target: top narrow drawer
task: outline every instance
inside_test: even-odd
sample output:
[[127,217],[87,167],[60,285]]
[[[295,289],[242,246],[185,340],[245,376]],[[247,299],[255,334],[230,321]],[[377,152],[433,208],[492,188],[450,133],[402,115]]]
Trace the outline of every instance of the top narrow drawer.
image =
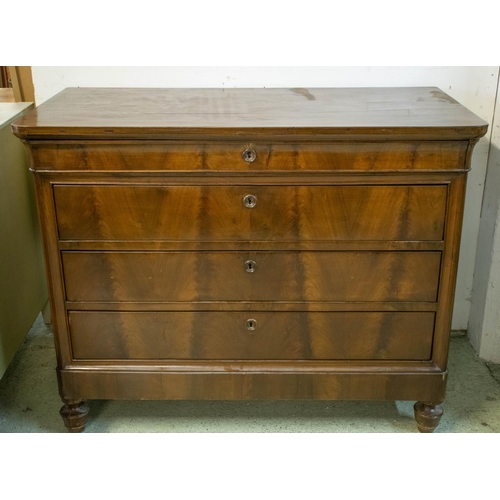
[[443,237],[447,188],[445,185],[423,186],[344,186],[209,186],[55,185],[54,192],[59,238],[63,240],[148,240],[209,242],[214,241],[265,241],[288,242],[333,240],[340,241],[440,241]]
[[386,171],[400,170],[419,171],[440,171],[464,169],[468,141],[434,141],[430,142],[407,142],[312,144],[217,143],[203,144],[166,144],[162,143],[126,144],[95,143],[90,145],[82,144],[31,144],[31,151],[34,169],[39,170],[107,171],[211,171]]

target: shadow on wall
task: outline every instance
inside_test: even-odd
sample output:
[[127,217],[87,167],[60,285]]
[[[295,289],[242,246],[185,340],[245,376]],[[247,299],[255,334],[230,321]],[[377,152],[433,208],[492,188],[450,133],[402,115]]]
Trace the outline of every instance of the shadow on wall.
[[[468,335],[472,344],[480,356],[488,361],[500,363],[500,219],[500,149],[492,144],[490,148],[481,215],[478,243],[475,264]],[[494,136],[499,134],[493,131]]]

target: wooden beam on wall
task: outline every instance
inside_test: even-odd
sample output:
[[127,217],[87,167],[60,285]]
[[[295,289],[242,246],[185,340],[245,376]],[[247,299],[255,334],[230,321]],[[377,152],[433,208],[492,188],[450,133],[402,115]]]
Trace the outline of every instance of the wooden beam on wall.
[[9,83],[9,79],[8,70],[7,66],[0,66],[0,87],[4,88],[8,88],[10,86]]
[[8,66],[16,103],[17,102],[35,102],[34,89],[31,68],[30,66]]

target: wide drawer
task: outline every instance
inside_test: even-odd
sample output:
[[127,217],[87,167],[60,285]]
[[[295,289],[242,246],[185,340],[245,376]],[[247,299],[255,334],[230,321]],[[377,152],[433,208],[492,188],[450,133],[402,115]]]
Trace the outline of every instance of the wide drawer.
[[[124,171],[237,171],[339,171],[432,170],[464,169],[468,141],[383,142],[319,144],[274,144],[216,143],[168,144],[157,141],[143,144],[106,143],[102,142],[84,146],[65,143],[53,144],[31,144],[32,159],[37,169]],[[245,162],[245,151],[250,155]]]
[[62,258],[67,301],[127,301],[134,302],[157,301],[411,301],[436,301],[441,257],[441,252],[343,252],[62,252]]
[[407,241],[440,241],[443,237],[447,189],[445,185],[399,186],[211,186],[55,185],[54,192],[59,238],[63,240],[160,240],[181,241],[290,241],[351,240],[380,241],[394,240]]
[[312,312],[122,312],[69,312],[69,318],[73,355],[74,359],[207,359],[218,360],[285,359],[333,360],[338,359],[411,360],[426,360],[430,358],[434,324],[434,313],[430,312]]

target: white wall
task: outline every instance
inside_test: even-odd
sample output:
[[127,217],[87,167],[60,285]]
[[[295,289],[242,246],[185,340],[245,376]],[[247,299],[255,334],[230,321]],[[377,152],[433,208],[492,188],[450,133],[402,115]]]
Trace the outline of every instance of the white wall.
[[468,334],[471,342],[480,356],[490,361],[500,363],[500,88],[497,97],[495,116],[492,128],[492,133],[484,196],[476,257],[471,308]]
[[[66,87],[82,86],[95,87],[290,87],[354,87],[409,86],[437,86],[491,124],[494,110],[499,68],[495,67],[433,67],[32,67],[37,105],[41,103]],[[490,128],[488,135],[477,144],[472,161],[472,171],[469,176],[464,225],[453,322],[453,329],[467,330],[468,323],[475,257],[485,176],[487,163]]]

